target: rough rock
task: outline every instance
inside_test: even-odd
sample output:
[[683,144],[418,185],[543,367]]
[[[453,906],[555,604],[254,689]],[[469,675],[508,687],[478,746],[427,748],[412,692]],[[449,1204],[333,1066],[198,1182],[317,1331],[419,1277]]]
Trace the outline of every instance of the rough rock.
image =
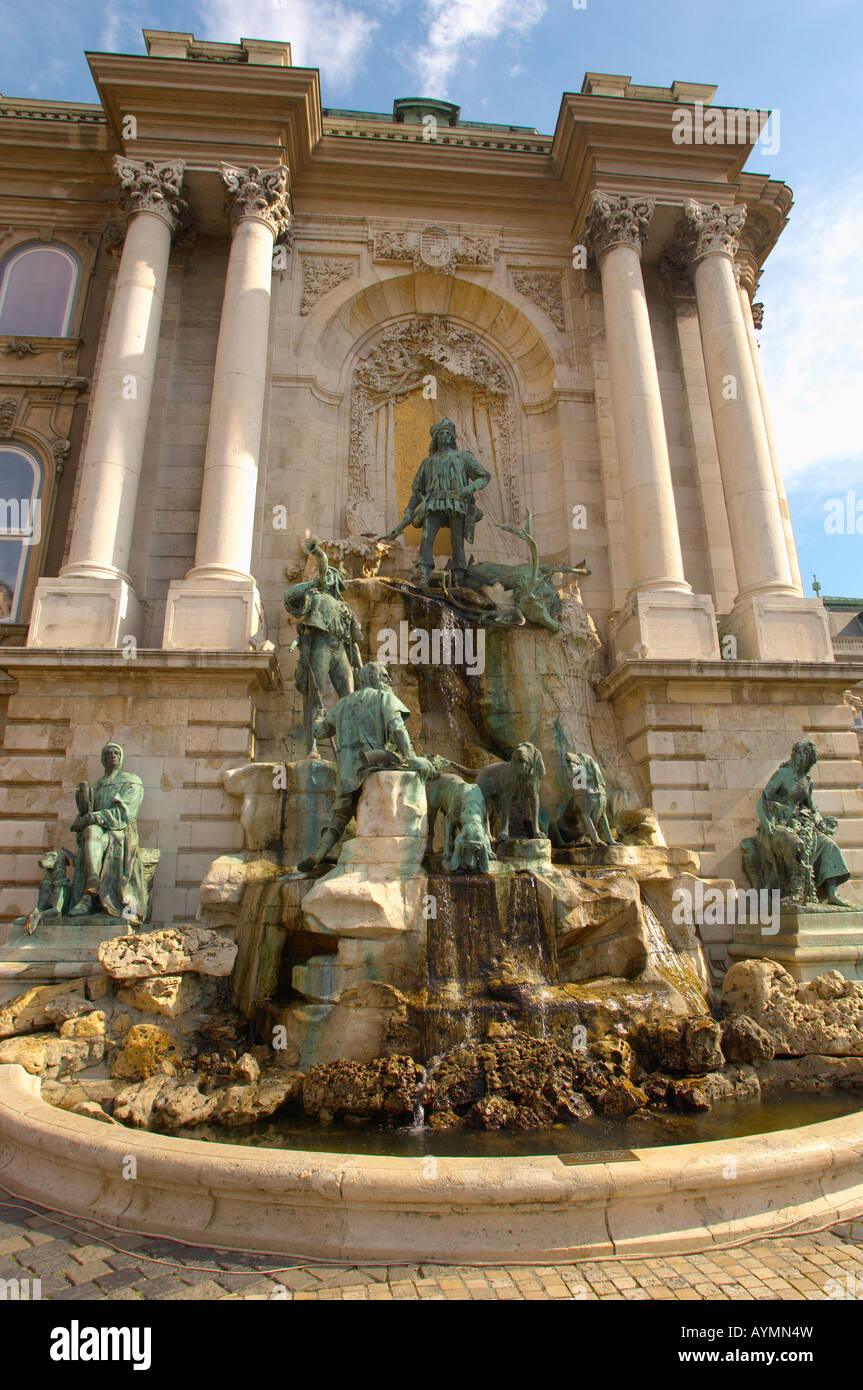
[[728,1063],[754,1063],[773,1058],[775,1051],[773,1040],[766,1030],[746,1014],[736,1014],[725,1020],[722,1026],[721,1049]]
[[223,1091],[214,1118],[217,1122],[229,1126],[249,1124],[273,1114],[288,1102],[299,1098],[303,1084],[302,1072],[274,1067],[261,1074],[258,1080],[250,1085],[233,1085]]
[[424,1069],[410,1057],[396,1055],[375,1059],[368,1063],[359,1063],[343,1059],[311,1067],[305,1077],[302,1088],[302,1102],[307,1114],[317,1114],[326,1111],[332,1115],[345,1114],[374,1117],[394,1121],[404,1121],[412,1116],[415,1100],[424,1078]]
[[711,1109],[715,1103],[723,1101],[757,1101],[760,1097],[760,1087],[757,1073],[749,1066],[731,1066],[720,1072],[712,1072],[693,1078],[667,1078],[668,1084],[664,1102],[673,1108],[685,1111],[702,1111]]
[[117,996],[120,1001],[141,1011],[153,1013],[170,1018],[177,1017],[196,1007],[201,1000],[203,991],[199,979],[193,974],[176,974],[140,980],[119,990]]
[[712,1018],[705,1016],[691,1019],[656,1019],[642,1025],[634,1034],[632,1039],[640,1064],[648,1071],[675,1072],[690,1076],[721,1069],[725,1061],[720,1046],[721,1028]]
[[102,967],[114,980],[141,979],[188,973],[218,977],[230,975],[237,953],[237,944],[222,934],[191,924],[182,928],[170,927],[147,933],[116,937],[99,945],[98,957]]
[[838,971],[826,972],[807,984],[799,986],[782,966],[773,961],[754,959],[736,962],[729,970],[723,983],[722,1000],[726,1013],[745,1013],[764,1029],[772,1038],[776,1056],[800,1056],[811,1054],[830,1056],[863,1056],[863,983],[847,981]]
[[803,1057],[784,1057],[758,1064],[757,1070],[762,1092],[765,1097],[772,1097],[791,1092],[821,1093],[830,1091],[863,1090],[863,1058],[854,1056],[843,1057],[816,1055],[808,1055]]
[[0,1064],[19,1064],[31,1075],[41,1075],[45,1068],[47,1044],[54,1034],[30,1034],[26,1036],[8,1037],[0,1043]]
[[0,1009],[0,1039],[36,1032],[48,1026],[54,1021],[47,1012],[47,1006],[69,996],[84,1000],[84,979],[65,981],[57,985],[38,985],[7,1001]]
[[59,1034],[61,1038],[83,1038],[87,1039],[104,1037],[106,1030],[106,1018],[104,1012],[93,1009],[89,1012],[68,1018],[59,1025]]
[[9,1038],[0,1043],[0,1063],[19,1063],[31,1074],[38,1075],[53,1080],[75,1075],[100,1061],[104,1054],[104,1038],[61,1038],[52,1033],[46,1033]]
[[261,1077],[261,1068],[259,1062],[252,1054],[247,1052],[242,1054],[233,1066],[231,1075],[237,1082],[252,1085]]
[[173,1035],[157,1025],[139,1024],[129,1028],[111,1062],[110,1075],[117,1078],[145,1079],[157,1073],[173,1075],[182,1058],[177,1040]]
[[113,1117],[120,1122],[131,1127],[140,1128],[147,1128],[150,1122],[155,1101],[165,1083],[166,1077],[161,1074],[154,1074],[141,1083],[130,1085],[122,1089],[116,1094],[113,1110]]
[[67,992],[58,996],[47,1003],[44,1008],[46,1017],[59,1031],[64,1023],[95,1011],[97,1006],[88,999],[79,994]]
[[153,1101],[152,1116],[159,1128],[176,1129],[207,1122],[212,1116],[221,1102],[223,1093],[217,1090],[207,1093],[200,1088],[203,1078],[199,1072],[180,1080],[173,1078],[165,1078]]
[[113,1124],[118,1123],[102,1107],[98,1102],[91,1100],[79,1101],[70,1107],[70,1113],[84,1116],[104,1123]]
[[647,1105],[647,1095],[604,1061],[568,1052],[552,1043],[520,1033],[460,1045],[444,1055],[424,1089],[422,1100],[433,1128],[449,1127],[453,1115],[468,1125],[489,1128],[540,1129],[561,1122],[590,1118],[597,1109],[608,1116],[629,1114]]

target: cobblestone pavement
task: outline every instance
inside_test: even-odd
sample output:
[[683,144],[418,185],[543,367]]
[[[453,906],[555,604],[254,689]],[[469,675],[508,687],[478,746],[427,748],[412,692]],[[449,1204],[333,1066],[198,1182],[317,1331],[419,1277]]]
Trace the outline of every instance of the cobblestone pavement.
[[314,1263],[284,1264],[281,1257],[230,1253],[106,1230],[103,1226],[56,1214],[15,1198],[0,1199],[0,1279],[8,1297],[25,1293],[22,1281],[40,1280],[42,1300],[290,1299],[295,1300],[629,1300],[816,1300],[863,1297],[863,1219],[814,1234],[793,1234],[694,1255],[594,1260],[573,1265],[485,1267],[473,1266],[337,1266]]

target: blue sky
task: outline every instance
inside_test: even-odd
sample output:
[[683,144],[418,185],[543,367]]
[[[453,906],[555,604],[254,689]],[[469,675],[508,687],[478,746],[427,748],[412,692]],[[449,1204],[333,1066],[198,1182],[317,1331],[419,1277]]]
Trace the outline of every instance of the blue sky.
[[[863,330],[863,169],[857,109],[863,41],[863,7],[858,0],[796,0],[587,0],[582,9],[569,0],[311,0],[60,0],[37,0],[29,6],[0,0],[0,91],[9,96],[94,100],[84,49],[143,52],[142,27],[184,30],[203,38],[235,42],[242,36],[288,39],[297,65],[320,66],[324,105],[388,111],[397,95],[443,96],[461,105],[464,117],[554,129],[561,91],[579,89],[585,70],[629,74],[635,82],[667,86],[674,80],[716,83],[718,103],[779,111],[780,145],[771,156],[756,150],[748,168],[785,180],[796,193],[792,219],[770,259],[758,295],[765,305],[765,326],[760,336],[774,427],[789,493],[805,581],[816,571],[826,594],[863,596]],[[860,535],[825,532],[825,505],[851,490],[861,505]]]

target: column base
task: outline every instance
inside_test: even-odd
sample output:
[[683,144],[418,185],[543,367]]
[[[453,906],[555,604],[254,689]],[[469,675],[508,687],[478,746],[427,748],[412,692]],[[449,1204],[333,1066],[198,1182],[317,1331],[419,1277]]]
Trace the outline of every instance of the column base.
[[130,584],[122,578],[61,577],[41,578],[37,584],[27,642],[27,647],[118,649],[129,636],[140,644],[143,634],[141,606]]
[[751,595],[738,599],[724,623],[724,632],[737,638],[737,659],[791,662],[834,662],[835,658],[826,613],[820,599],[781,594],[777,595]]
[[672,590],[641,591],[630,596],[619,610],[609,617],[609,630],[617,664],[632,658],[711,660],[721,660],[715,614],[711,597]]
[[248,650],[250,638],[263,627],[263,611],[259,592],[253,579],[213,578],[172,581],[168,591],[162,649],[203,650]]

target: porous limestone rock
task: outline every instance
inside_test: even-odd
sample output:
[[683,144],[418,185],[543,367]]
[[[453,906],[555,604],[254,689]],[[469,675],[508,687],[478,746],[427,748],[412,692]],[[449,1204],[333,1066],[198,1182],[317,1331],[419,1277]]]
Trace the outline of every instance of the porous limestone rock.
[[211,863],[201,883],[197,916],[209,928],[233,927],[239,924],[244,894],[249,886],[281,877],[285,871],[275,855],[249,858],[235,855],[224,855],[217,858]]
[[270,1116],[289,1102],[299,1097],[303,1081],[302,1072],[278,1067],[271,1067],[253,1083],[230,1086],[223,1091],[214,1118],[218,1123],[229,1126],[245,1125]]
[[722,1023],[721,1049],[728,1063],[753,1063],[772,1059],[775,1052],[774,1043],[769,1033],[746,1014],[734,1014]]
[[61,1038],[77,1038],[81,1039],[104,1038],[106,1030],[106,1014],[98,1009],[69,1018],[60,1024],[58,1032]]
[[142,979],[185,973],[222,977],[230,974],[237,952],[236,944],[224,935],[193,924],[181,928],[171,927],[147,933],[116,937],[101,944],[98,953],[101,966],[115,980]]
[[151,1117],[159,1128],[176,1129],[207,1122],[219,1105],[223,1093],[217,1090],[206,1092],[200,1088],[204,1079],[199,1072],[181,1079],[166,1078],[153,1099]]
[[84,979],[79,979],[52,985],[44,984],[38,985],[7,1001],[0,1010],[0,1038],[8,1038],[38,1031],[55,1021],[47,1011],[48,1007],[61,999],[72,998],[84,1001]]
[[691,1019],[657,1019],[639,1026],[634,1032],[632,1039],[639,1061],[646,1071],[672,1072],[689,1076],[709,1073],[723,1067],[725,1060],[720,1046],[721,1028],[712,1018],[704,1016]]
[[173,1019],[188,1012],[199,1004],[203,993],[199,978],[191,974],[175,974],[140,980],[117,991],[117,999],[145,1013],[153,1013]]
[[129,1028],[111,1062],[110,1075],[117,1078],[144,1079],[158,1073],[172,1075],[182,1058],[177,1038],[163,1028],[149,1024],[137,1024]]
[[242,1054],[234,1064],[230,1075],[238,1082],[250,1085],[256,1082],[261,1074],[261,1068],[259,1062],[252,1054],[247,1052]]
[[48,1020],[60,1031],[65,1023],[96,1011],[96,1004],[89,999],[73,993],[64,993],[46,1004],[44,1011]]
[[76,1103],[69,1108],[71,1113],[112,1125],[118,1123],[102,1107],[98,1102],[91,1100],[84,1100]]
[[19,1064],[31,1075],[40,1075],[45,1067],[47,1043],[54,1035],[32,1033],[25,1036],[8,1037],[0,1043],[0,1064]]
[[800,987],[778,962],[760,959],[737,961],[729,970],[723,983],[722,1002],[727,1013],[745,1013],[771,1036],[777,1056],[803,1056],[809,1054],[840,1057],[863,1056],[863,983],[848,981],[837,971],[826,972]]
[[166,1080],[165,1075],[156,1073],[150,1076],[140,1084],[132,1084],[118,1091],[115,1098],[112,1116],[121,1123],[136,1128],[148,1128],[152,1114],[154,1103]]
[[302,1086],[302,1105],[308,1114],[329,1117],[344,1115],[367,1118],[377,1117],[391,1121],[403,1122],[412,1116],[415,1100],[425,1076],[424,1069],[409,1056],[393,1056],[362,1063],[341,1059],[311,1067],[305,1077]]

